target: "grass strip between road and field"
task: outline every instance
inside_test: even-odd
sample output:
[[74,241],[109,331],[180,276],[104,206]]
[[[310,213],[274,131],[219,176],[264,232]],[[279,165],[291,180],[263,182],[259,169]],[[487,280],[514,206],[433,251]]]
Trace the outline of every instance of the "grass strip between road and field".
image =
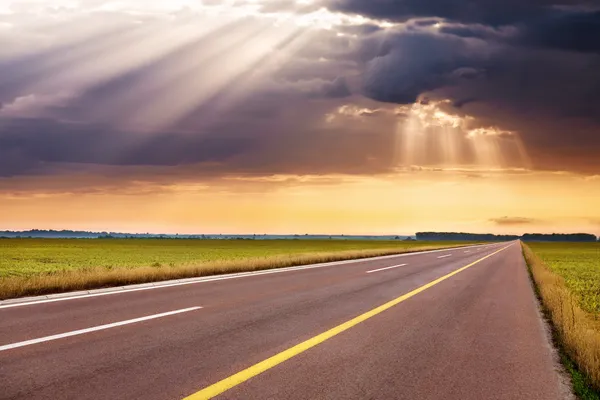
[[243,259],[219,260],[203,262],[197,264],[155,267],[151,266],[144,267],[107,269],[103,267],[87,268],[81,270],[61,271],[30,276],[5,277],[0,279],[0,300],[5,299],[65,292],[122,286],[127,285],[215,275],[228,273],[247,272],[296,266],[374,257],[448,248],[463,247],[470,244],[439,244],[420,244],[409,247],[386,248],[306,253],[282,255],[273,255]]
[[581,308],[577,299],[565,284],[564,278],[550,270],[528,245],[522,244],[523,253],[536,288],[536,293],[541,301],[544,314],[551,323],[553,338],[561,357],[561,361],[566,369],[570,374],[574,392],[577,397],[583,400],[600,400],[600,324],[594,316]]
[[211,399],[260,374],[318,345],[335,336],[389,309],[442,282],[487,259],[509,248],[511,244],[480,258],[473,262],[450,273],[432,281],[373,309],[350,320],[313,337],[254,365],[224,379],[193,394],[183,400],[204,400]]

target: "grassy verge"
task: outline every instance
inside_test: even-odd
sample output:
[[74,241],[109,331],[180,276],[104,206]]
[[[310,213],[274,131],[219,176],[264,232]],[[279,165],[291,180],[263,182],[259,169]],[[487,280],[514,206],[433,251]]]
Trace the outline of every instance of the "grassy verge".
[[11,240],[0,242],[0,250],[3,256],[0,262],[0,299],[125,285],[237,272],[252,271],[290,266],[379,256],[465,245],[465,243],[344,241],[232,241],[143,240],[127,239],[103,240]]
[[523,252],[535,284],[537,293],[542,302],[545,315],[552,322],[554,340],[561,353],[561,360],[566,370],[570,373],[574,392],[581,400],[600,400],[600,394],[600,332],[600,325],[593,314],[581,308],[584,299],[579,299],[567,286],[563,277],[550,269],[527,245],[523,244]]

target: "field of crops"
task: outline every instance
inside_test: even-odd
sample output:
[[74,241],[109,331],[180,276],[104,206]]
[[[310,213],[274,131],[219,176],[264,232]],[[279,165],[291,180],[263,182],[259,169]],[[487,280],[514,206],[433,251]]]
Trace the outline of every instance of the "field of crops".
[[571,375],[572,386],[577,398],[584,400],[600,400],[600,243],[527,243],[524,247],[524,254],[536,285],[537,291],[543,303],[546,316],[552,321],[554,337],[560,345],[563,363]]
[[566,286],[578,299],[583,309],[600,317],[600,243],[528,243],[528,245],[550,270],[556,273],[564,278]]
[[83,270],[100,267],[108,270],[118,268],[153,267],[158,268],[197,265],[209,262],[254,259],[285,255],[356,250],[398,249],[402,250],[425,246],[433,246],[438,247],[452,245],[452,243],[433,243],[394,241],[359,241],[339,240],[335,241],[275,240],[264,241],[254,240],[175,240],[141,239],[9,239],[0,241],[0,277],[17,276],[29,276],[73,270]]
[[468,244],[463,242],[431,242],[326,240],[214,240],[148,239],[2,239],[0,243],[0,299],[22,296],[105,287],[234,272],[248,271],[383,255]]

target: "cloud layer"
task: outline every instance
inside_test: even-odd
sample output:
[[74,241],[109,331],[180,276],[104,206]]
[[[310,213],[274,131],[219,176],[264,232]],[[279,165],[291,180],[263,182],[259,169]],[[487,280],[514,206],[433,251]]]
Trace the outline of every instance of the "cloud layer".
[[280,174],[386,174],[416,165],[442,168],[480,165],[486,168],[526,168],[593,174],[600,173],[600,4],[594,1],[480,1],[357,0],[232,2],[174,2],[156,0],[145,3],[90,1],[75,6],[43,1],[11,1],[0,9],[0,177],[17,183],[20,177],[69,175],[81,170],[121,168],[125,171],[148,169],[146,179],[166,174],[174,181],[196,176],[199,180],[238,174],[265,176]]

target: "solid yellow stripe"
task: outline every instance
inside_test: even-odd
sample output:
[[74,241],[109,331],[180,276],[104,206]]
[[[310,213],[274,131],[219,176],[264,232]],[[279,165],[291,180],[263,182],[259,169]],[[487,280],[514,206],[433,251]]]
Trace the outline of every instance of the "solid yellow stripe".
[[483,257],[468,265],[460,268],[448,274],[384,304],[355,318],[333,328],[252,366],[193,394],[183,400],[199,400],[210,399],[244,382],[313,347],[386,310],[412,297],[453,276],[478,263],[510,247],[510,245],[495,252]]

